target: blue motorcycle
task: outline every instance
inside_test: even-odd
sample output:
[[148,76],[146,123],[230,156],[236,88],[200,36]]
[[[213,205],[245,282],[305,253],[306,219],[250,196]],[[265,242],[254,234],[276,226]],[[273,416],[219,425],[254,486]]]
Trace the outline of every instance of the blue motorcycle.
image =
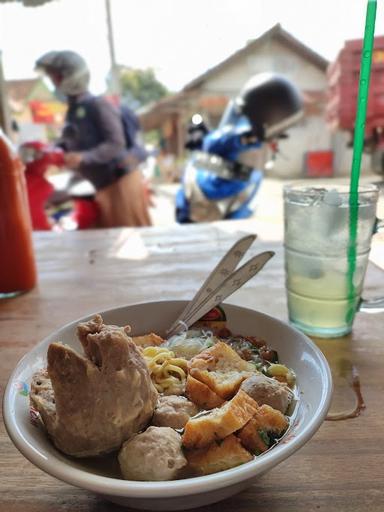
[[284,134],[284,130],[296,123],[302,117],[302,102],[297,88],[285,78],[276,74],[264,73],[252,77],[245,85],[238,96],[230,102],[217,129],[210,132],[203,126],[201,116],[189,127],[186,147],[192,151],[185,168],[181,186],[176,197],[176,218],[179,223],[204,222],[226,219],[243,219],[254,215],[253,202],[263,178],[263,172],[253,164],[259,159],[259,151],[262,146],[269,143]]

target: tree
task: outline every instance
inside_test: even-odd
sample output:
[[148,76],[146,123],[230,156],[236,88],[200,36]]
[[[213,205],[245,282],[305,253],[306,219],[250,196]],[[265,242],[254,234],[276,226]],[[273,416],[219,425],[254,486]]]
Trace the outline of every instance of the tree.
[[126,103],[132,108],[136,109],[149,103],[156,101],[169,94],[168,90],[162,83],[158,81],[152,68],[142,69],[136,69],[121,66],[119,70],[120,87],[123,100]]

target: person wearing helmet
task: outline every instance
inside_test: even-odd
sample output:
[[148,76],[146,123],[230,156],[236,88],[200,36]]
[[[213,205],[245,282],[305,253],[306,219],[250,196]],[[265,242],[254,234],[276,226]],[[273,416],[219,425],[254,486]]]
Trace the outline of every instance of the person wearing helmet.
[[68,105],[65,124],[59,144],[65,151],[65,163],[69,168],[80,171],[81,175],[92,183],[96,190],[96,200],[100,213],[99,227],[142,226],[151,224],[140,170],[127,164],[126,153],[126,141],[120,112],[102,96],[94,96],[89,92],[90,72],[84,59],[74,51],[52,51],[45,54],[36,61],[36,69],[43,71],[51,80],[59,93],[66,96]]

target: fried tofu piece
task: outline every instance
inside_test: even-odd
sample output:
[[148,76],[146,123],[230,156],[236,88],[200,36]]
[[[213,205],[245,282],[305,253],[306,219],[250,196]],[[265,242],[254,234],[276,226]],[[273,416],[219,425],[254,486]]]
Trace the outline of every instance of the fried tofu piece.
[[264,404],[258,408],[256,413],[252,419],[257,422],[259,429],[276,434],[282,434],[287,428],[289,423],[287,418],[279,411],[273,408],[268,405]]
[[206,475],[226,470],[235,467],[252,460],[253,456],[245,449],[244,449],[239,440],[235,435],[230,435],[221,442],[214,442],[207,448],[203,450],[199,450],[190,452],[186,452],[186,458],[191,469],[200,475]]
[[237,434],[243,445],[246,449],[253,453],[258,454],[266,451],[269,447],[262,433],[272,433],[276,435],[280,435],[288,428],[288,419],[279,411],[274,409],[267,405],[261,405],[254,416]]
[[155,333],[151,333],[145,335],[132,337],[132,341],[138,346],[142,348],[145,348],[149,346],[158,346],[162,344],[165,340],[156,334]]
[[188,375],[186,385],[185,393],[188,398],[199,407],[202,409],[211,409],[222,406],[225,401],[215,393],[205,384],[192,377],[191,375]]
[[252,364],[242,359],[230,346],[223,342],[218,342],[212,347],[203,351],[192,359],[189,363],[189,372],[191,376],[207,385],[215,393],[225,400],[229,399],[235,395],[243,381],[255,373],[255,369]]
[[258,406],[256,402],[245,393],[244,391],[240,390],[233,399],[219,408],[214,409],[206,415],[191,419],[186,423],[182,440],[184,445],[187,449],[198,448],[202,448],[218,440],[223,439],[234,432],[240,429],[256,414]]
[[262,435],[260,434],[260,430],[256,419],[251,419],[237,434],[243,446],[252,453],[257,454],[257,455],[266,451],[269,447]]

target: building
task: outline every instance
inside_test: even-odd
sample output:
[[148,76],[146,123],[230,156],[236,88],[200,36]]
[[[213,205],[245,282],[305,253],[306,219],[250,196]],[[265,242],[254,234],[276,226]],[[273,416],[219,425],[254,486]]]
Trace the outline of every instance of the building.
[[[280,73],[290,79],[300,88],[303,97],[305,114],[300,123],[288,131],[289,137],[279,142],[279,151],[272,172],[274,176],[293,178],[320,174],[343,174],[345,164],[346,140],[340,134],[336,137],[329,131],[325,119],[325,107],[327,83],[326,73],[328,61],[309,48],[277,24],[258,38],[251,41],[242,48],[186,85],[178,94],[163,99],[140,113],[141,120],[144,130],[159,130],[164,141],[165,150],[178,156],[182,156],[187,123],[193,113],[200,112],[212,127],[216,126],[230,98],[234,97],[249,77],[259,72],[272,71]],[[309,168],[306,162],[313,162],[314,168]]]
[[13,127],[17,129],[18,135],[14,137],[19,141],[23,141],[33,139],[44,139],[55,136],[63,124],[66,110],[66,104],[58,101],[52,92],[41,78],[32,78],[30,79],[8,80],[5,83],[6,96]]

